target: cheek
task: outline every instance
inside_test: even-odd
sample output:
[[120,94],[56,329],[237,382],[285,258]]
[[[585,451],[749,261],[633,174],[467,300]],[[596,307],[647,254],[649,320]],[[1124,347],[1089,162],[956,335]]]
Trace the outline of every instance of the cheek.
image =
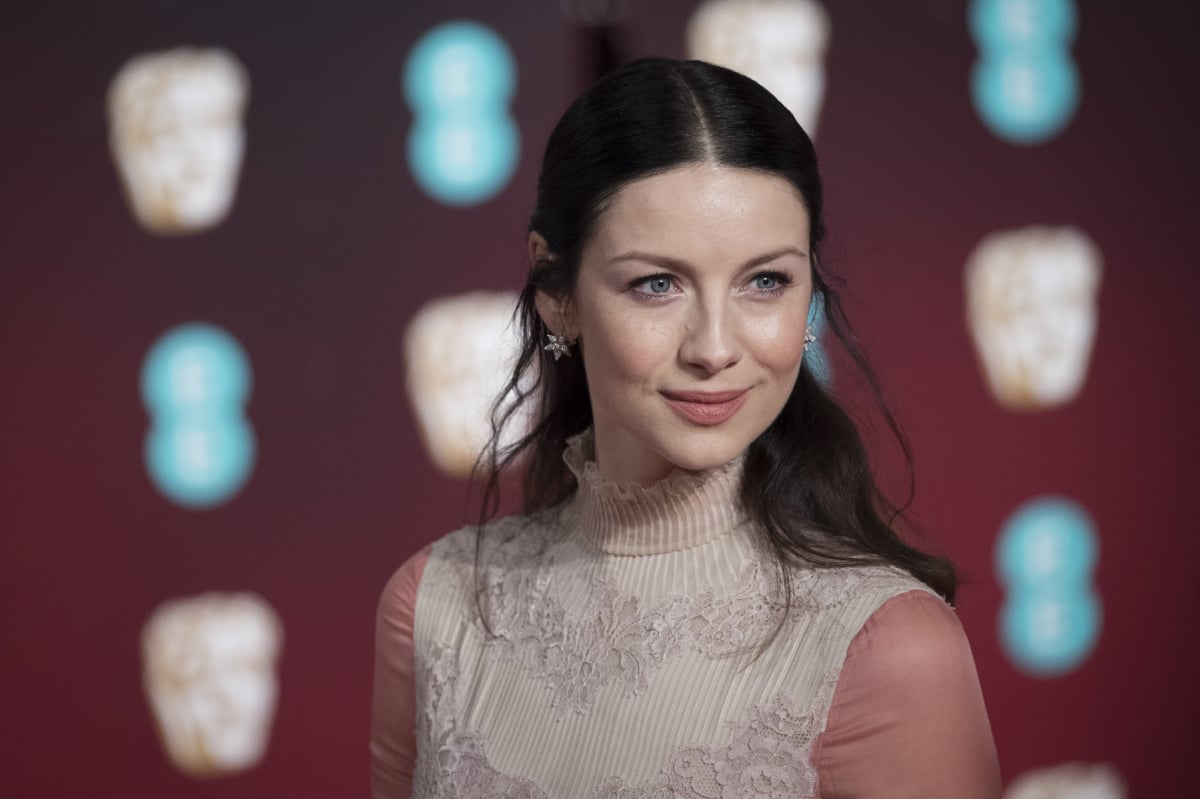
[[604,377],[608,382],[633,383],[650,376],[673,357],[674,325],[671,320],[663,317],[652,318],[646,313],[617,311],[605,313],[603,308],[597,308],[599,312],[580,319],[580,333],[586,370],[595,378]]
[[803,354],[805,316],[798,313],[773,313],[753,316],[748,322],[746,329],[746,343],[754,352],[756,360],[774,373],[781,375],[791,374],[798,371]]

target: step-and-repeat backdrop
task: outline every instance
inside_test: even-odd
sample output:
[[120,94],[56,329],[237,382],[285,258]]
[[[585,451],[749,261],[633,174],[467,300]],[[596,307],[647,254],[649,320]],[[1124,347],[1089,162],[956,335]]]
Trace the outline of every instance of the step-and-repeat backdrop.
[[[541,149],[554,122],[572,98],[610,67],[644,55],[690,56],[733,66],[770,87],[815,137],[827,186],[831,268],[847,279],[853,315],[917,450],[916,520],[967,575],[958,609],[974,648],[1011,799],[1188,795],[1196,750],[1200,530],[1195,520],[1200,295],[1193,218],[1200,175],[1194,140],[1197,14],[1188,2],[1141,6],[1068,0],[707,0],[242,3],[147,0],[120,4],[38,3],[4,26],[3,348],[4,679],[4,796],[332,797],[365,794],[374,606],[385,580],[413,551],[470,518],[467,476],[487,429],[484,414],[514,352],[508,320],[524,271],[525,231]],[[833,389],[853,398],[861,384],[836,350],[813,352]],[[880,437],[876,457],[893,478],[898,454]]]

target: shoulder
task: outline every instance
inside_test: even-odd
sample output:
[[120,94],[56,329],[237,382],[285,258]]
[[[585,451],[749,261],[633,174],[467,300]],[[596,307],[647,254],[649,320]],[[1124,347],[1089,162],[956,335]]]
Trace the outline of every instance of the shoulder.
[[419,589],[426,572],[445,568],[447,564],[464,563],[473,560],[475,527],[468,526],[448,533],[419,549],[394,571],[384,586],[379,602],[378,611],[380,619],[389,614],[396,617],[412,619]]
[[839,714],[873,719],[872,724],[878,724],[888,717],[896,723],[929,715],[945,714],[947,705],[957,703],[957,712],[972,706],[982,710],[982,701],[973,656],[965,633],[954,610],[940,598],[926,591],[916,590],[898,594],[880,605],[852,639],[839,678],[831,721]]
[[390,621],[394,623],[407,619],[410,627],[418,589],[434,544],[428,544],[409,557],[391,576],[384,587],[378,602],[377,616],[380,622]]
[[[823,794],[830,797],[881,795],[904,797],[942,797],[994,799],[1000,796],[1000,774],[985,706],[968,640],[954,610],[936,595],[920,590],[901,593],[881,604],[853,639],[839,678],[828,717],[820,757]],[[859,767],[867,761],[879,768],[869,771]]]
[[380,601],[381,611],[386,608],[405,610],[411,615],[418,590],[426,573],[432,573],[439,580],[449,576],[473,574],[476,563],[476,551],[479,546],[479,564],[486,569],[500,567],[516,567],[528,561],[529,557],[544,548],[559,528],[555,511],[548,511],[542,514],[527,516],[514,515],[493,520],[484,525],[481,541],[478,525],[468,525],[446,534],[418,550],[395,571],[385,585]]
[[855,629],[892,599],[913,592],[922,593],[939,602],[940,598],[926,585],[902,569],[888,565],[861,565],[835,568],[810,568],[793,570],[791,577],[797,599],[804,608],[824,612],[833,612],[848,621],[851,616],[856,617]]
[[513,515],[490,520],[481,529],[479,525],[470,525],[452,532],[433,542],[430,549],[430,560],[440,568],[448,567],[456,571],[466,568],[473,570],[477,564],[484,569],[519,567],[538,555],[550,544],[559,538],[563,530],[560,507],[529,515]]
[[882,674],[907,675],[919,678],[934,676],[947,669],[959,667],[963,662],[973,663],[966,636],[955,612],[944,600],[926,590],[914,589],[896,595],[883,602],[868,619],[852,643],[847,659],[847,669],[851,660],[867,658],[873,662],[873,670]]

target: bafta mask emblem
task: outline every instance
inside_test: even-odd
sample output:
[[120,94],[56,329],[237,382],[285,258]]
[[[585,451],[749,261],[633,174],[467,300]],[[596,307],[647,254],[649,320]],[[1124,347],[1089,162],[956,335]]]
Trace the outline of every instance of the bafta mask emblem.
[[711,62],[741,72],[763,85],[790,110],[807,133],[814,138],[824,94],[825,81],[824,62],[830,35],[830,24],[827,12],[814,0],[708,0],[695,11],[687,26],[686,37],[689,57]]
[[156,234],[180,234],[203,230],[219,224],[227,215],[233,201],[244,150],[243,117],[249,86],[246,70],[230,53],[219,49],[178,48],[170,51],[138,55],[125,64],[112,81],[108,95],[110,146],[131,209],[142,227]]
[[209,593],[194,597],[172,600],[159,605],[143,628],[142,643],[144,685],[163,745],[170,760],[183,772],[198,777],[220,776],[245,771],[260,762],[267,745],[278,694],[276,667],[282,643],[282,625],[275,611],[261,598],[251,593]]
[[1102,269],[1100,251],[1084,233],[1074,228],[1032,227],[1019,230],[995,233],[985,238],[970,256],[966,269],[966,298],[968,325],[990,391],[998,403],[1009,410],[1038,410],[1062,405],[1074,399],[1084,385],[1097,325],[1097,299]]
[[[517,298],[513,293],[478,292],[433,300],[422,308],[408,325],[404,341],[407,364],[407,387],[427,450],[440,470],[453,477],[468,476],[491,434],[491,407],[503,389],[518,356],[520,345],[512,320]],[[501,446],[511,443],[528,430],[528,413],[520,410],[503,432]]]
[[1004,799],[1128,799],[1127,784],[1111,765],[1103,764],[1069,763],[1062,765],[1027,772],[1014,779],[1004,794]]

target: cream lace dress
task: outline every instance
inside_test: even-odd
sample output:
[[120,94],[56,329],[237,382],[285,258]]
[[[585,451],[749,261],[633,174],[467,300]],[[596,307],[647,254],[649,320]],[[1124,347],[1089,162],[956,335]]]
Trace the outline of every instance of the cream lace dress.
[[574,500],[538,517],[502,519],[488,528],[478,581],[492,634],[482,627],[475,603],[475,536],[472,528],[452,533],[429,547],[410,606],[411,651],[389,644],[397,614],[386,591],[380,610],[382,662],[377,664],[373,749],[376,797],[404,795],[410,766],[413,797],[705,797],[813,797],[823,795],[817,753],[851,643],[874,612],[903,594],[954,616],[941,600],[904,571],[883,567],[795,571],[793,608],[771,644],[760,650],[780,621],[776,574],[758,532],[736,502],[741,462],[707,473],[625,490],[603,481],[590,455],[588,438],[576,438],[564,457],[580,484]]

